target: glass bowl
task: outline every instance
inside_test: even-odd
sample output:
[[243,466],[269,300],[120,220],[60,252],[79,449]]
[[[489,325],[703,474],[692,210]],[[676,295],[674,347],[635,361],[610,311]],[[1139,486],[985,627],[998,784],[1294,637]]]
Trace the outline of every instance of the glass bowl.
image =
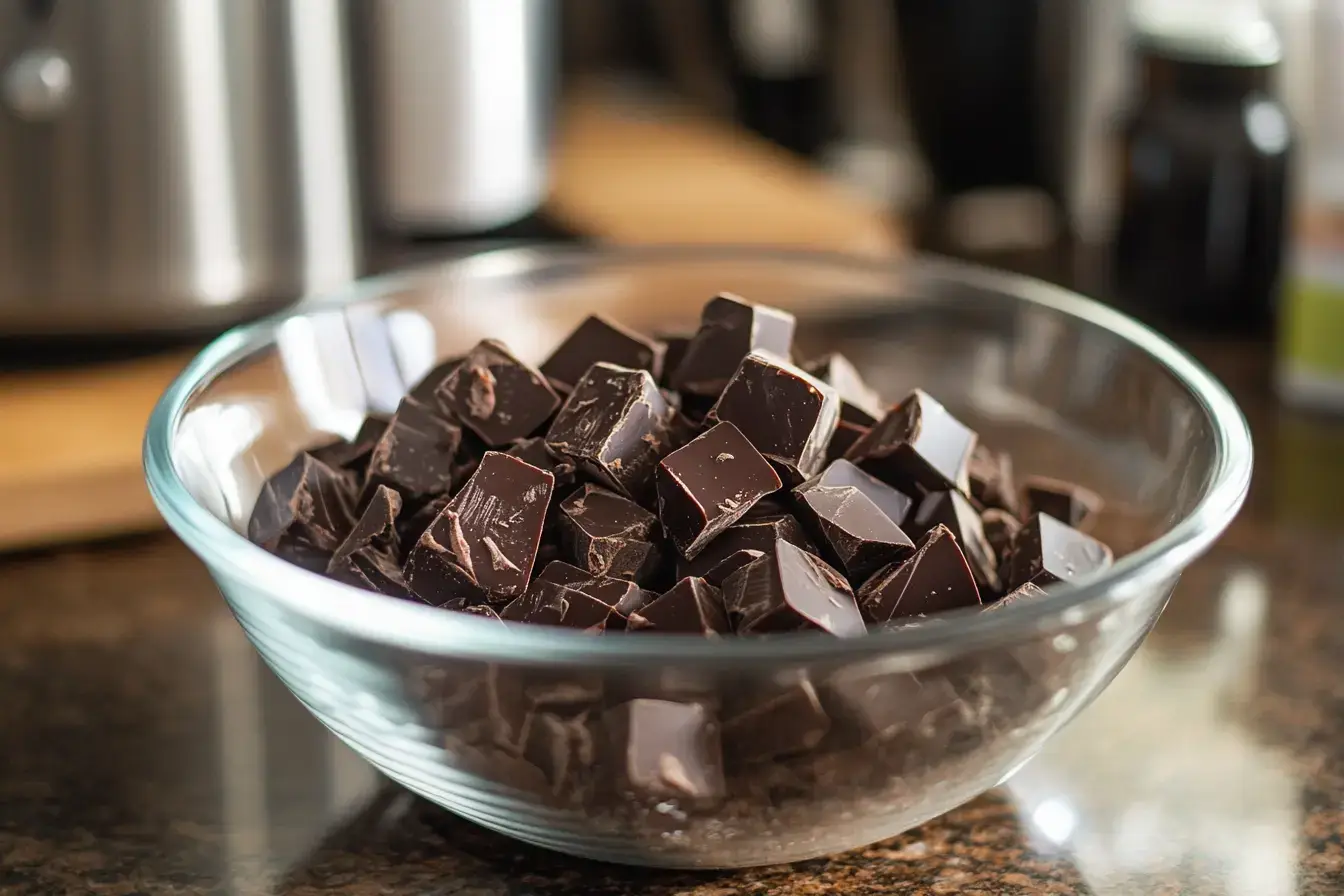
[[[1181,571],[1230,523],[1248,488],[1252,454],[1245,420],[1220,384],[1168,342],[1118,312],[1043,283],[937,259],[892,262],[756,249],[585,250],[513,248],[357,283],[335,296],[224,334],[189,365],[155,409],[146,438],[146,469],[153,496],[172,529],[205,561],[242,627],[268,665],[317,718],[391,779],[458,814],[525,841],[585,857],[654,867],[733,867],[800,860],[876,842],[940,814],[1004,780],[1111,681],[1158,618]],[[261,484],[299,449],[354,431],[367,410],[387,410],[435,361],[493,335],[536,362],[584,315],[597,311],[648,333],[691,329],[705,300],[725,289],[797,313],[801,353],[842,350],[890,401],[918,384],[940,399],[995,447],[1011,451],[1019,468],[1079,481],[1107,499],[1095,532],[1117,550],[1114,567],[1041,598],[990,611],[964,612],[854,640],[811,634],[718,640],[672,635],[592,635],[543,627],[514,627],[360,591],[304,571],[253,546],[241,534]],[[670,754],[631,753],[622,741],[635,699],[677,703],[679,746],[705,765],[682,768]],[[747,755],[731,741],[754,737],[760,761],[717,761]],[[803,739],[791,727],[819,707],[823,720]],[[678,777],[704,775],[692,797]]]

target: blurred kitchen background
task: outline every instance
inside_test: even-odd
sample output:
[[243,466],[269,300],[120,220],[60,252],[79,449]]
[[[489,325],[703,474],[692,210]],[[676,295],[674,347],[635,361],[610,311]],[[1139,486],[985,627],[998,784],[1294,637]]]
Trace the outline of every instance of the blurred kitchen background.
[[152,401],[198,345],[227,326],[376,271],[508,240],[761,243],[893,257],[919,249],[964,256],[1062,282],[1125,308],[1173,335],[1208,334],[1275,345],[1274,388],[1286,404],[1344,409],[1344,0],[343,0],[0,0],[0,550],[158,526],[139,476],[139,439]]

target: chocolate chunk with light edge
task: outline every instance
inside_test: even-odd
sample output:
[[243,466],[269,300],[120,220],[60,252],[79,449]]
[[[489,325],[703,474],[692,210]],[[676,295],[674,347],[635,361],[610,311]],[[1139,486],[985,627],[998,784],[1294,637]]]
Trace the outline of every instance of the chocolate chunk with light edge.
[[[458,564],[450,546],[436,540],[436,529],[432,526],[425,530],[411,549],[403,568],[403,577],[411,596],[431,606],[449,609],[463,609],[488,600],[488,593],[478,585],[470,574]],[[445,519],[438,529],[439,534],[450,529],[456,522],[454,513],[453,518]]]
[[724,581],[736,570],[766,555],[764,551],[752,549],[743,549],[734,551],[721,559],[705,571],[702,577],[706,582],[716,587],[721,588]]
[[964,492],[969,491],[968,463],[976,441],[976,434],[949,413],[942,405],[921,390],[916,390],[891,410],[850,448],[845,457],[862,469],[903,492],[914,493],[918,487],[929,492],[957,487]]
[[796,484],[816,474],[825,463],[827,446],[839,419],[840,402],[835,390],[786,361],[758,352],[753,352],[744,358],[707,417],[708,422],[732,422],[766,459],[773,463],[785,481]]
[[500,447],[530,435],[551,416],[560,404],[560,399],[540,371],[516,358],[505,345],[495,340],[486,339],[476,345],[448,375],[435,392],[439,403],[449,409],[490,447]]
[[792,686],[761,699],[749,708],[724,721],[722,735],[725,753],[731,763],[747,764],[772,760],[814,749],[819,745],[831,728],[831,720],[823,708],[813,685],[806,679]]
[[594,363],[604,362],[632,369],[647,369],[656,381],[661,373],[665,346],[596,315],[590,315],[571,332],[539,369],[554,385],[567,392],[571,390]]
[[[811,553],[817,553],[816,548],[796,518],[775,508],[769,515],[755,516],[755,508],[768,503],[770,499],[763,499],[738,522],[726,529],[692,560],[677,559],[678,577],[695,576],[710,577],[711,570],[725,578],[730,569],[723,569],[725,562],[731,557],[743,551],[754,551],[764,554],[773,554],[778,541],[784,540]],[[738,565],[745,565],[745,560]]]
[[488,451],[476,471],[427,531],[427,536],[452,551],[456,561],[479,585],[497,599],[521,595],[526,588],[538,549],[554,479],[552,474],[503,453]]
[[463,361],[463,356],[455,356],[444,360],[435,366],[428,372],[408,391],[407,396],[423,405],[437,409],[444,410],[439,404],[438,389]]
[[687,347],[683,359],[671,376],[670,385],[682,393],[700,396],[716,396],[720,394],[744,358],[753,351],[764,350],[785,359],[790,358],[796,321],[792,315],[777,309],[749,303],[735,295],[723,293],[708,302],[702,312],[701,325]]
[[395,522],[402,505],[400,495],[385,486],[379,486],[347,537],[337,549],[327,567],[327,574],[336,580],[372,591],[398,597],[407,597],[407,591],[397,559],[398,542]]
[[883,415],[883,405],[876,391],[869,387],[849,360],[839,353],[832,353],[804,365],[805,371],[832,387],[842,401],[840,419],[861,427],[869,427]]
[[711,636],[732,632],[720,590],[700,578],[687,577],[681,580],[669,590],[645,606],[629,618],[630,628],[661,632],[698,634]]
[[611,606],[583,592],[539,578],[531,583],[524,594],[507,604],[499,613],[503,621],[572,628],[584,631],[599,632],[606,629],[615,612]]
[[1016,589],[1028,583],[1043,587],[1056,582],[1079,578],[1108,567],[1113,561],[1112,552],[1107,546],[1088,535],[1046,514],[1036,513],[1023,527],[1015,539],[1009,559],[1004,565],[1005,588]]
[[1044,513],[1068,525],[1085,531],[1095,515],[1103,506],[1103,500],[1096,492],[1070,482],[1043,476],[1028,476],[1023,483],[1027,514]]
[[982,527],[987,541],[1000,565],[1007,559],[1016,535],[1021,530],[1022,524],[1011,512],[997,508],[989,508],[981,514]]
[[626,617],[656,598],[657,594],[644,590],[631,580],[602,576],[597,576],[563,561],[553,561],[546,565],[538,578],[584,592],[616,610],[622,617]]
[[852,637],[864,635],[866,628],[849,585],[842,576],[819,558],[781,540],[777,545],[774,554],[765,556],[737,570],[726,579],[723,588],[724,600],[737,631],[763,634],[816,629],[840,637]]
[[633,579],[650,563],[657,560],[657,548],[653,541],[658,524],[656,517],[632,501],[606,489],[592,485],[586,485],[559,504],[559,525],[563,544],[575,564],[594,575]]
[[986,611],[998,609],[1023,601],[1030,601],[1039,599],[1047,596],[1047,592],[1042,588],[1032,583],[1028,582],[1009,592],[998,600],[985,606]]
[[725,790],[720,732],[708,709],[701,704],[652,699],[635,699],[608,710],[603,717],[603,725],[607,733],[608,765],[614,774],[613,787],[619,795],[638,800],[685,800],[694,805],[712,805],[724,798]]
[[266,549],[312,571],[322,572],[333,554],[339,547],[353,524],[349,499],[353,484],[350,475],[338,471],[308,454],[302,453],[263,484],[248,524],[248,538]]
[[746,513],[754,502],[781,487],[781,480],[770,464],[732,423],[723,422],[714,426],[685,446],[670,454],[658,465],[656,477],[660,519],[665,533],[687,559],[693,559],[716,536]]
[[653,471],[663,450],[672,412],[648,372],[599,363],[590,368],[564,404],[546,436],[546,445],[553,453],[568,459],[601,483],[641,503],[651,491]]
[[821,484],[825,477],[818,478],[798,487],[794,492],[801,514],[809,523],[828,559],[836,564],[851,581],[862,581],[878,569],[903,558],[914,551],[914,543],[902,528],[860,490],[853,486],[830,487]]
[[829,488],[852,487],[857,489],[876,505],[897,525],[905,525],[914,503],[907,495],[863,471],[849,461],[841,459],[831,462],[815,481],[816,485]]
[[968,463],[968,477],[971,495],[985,508],[999,508],[1017,517],[1021,511],[1011,457],[1007,452],[996,452],[982,444],[977,444]]
[[942,525],[951,531],[969,564],[979,588],[988,594],[999,593],[1001,588],[998,572],[999,560],[984,531],[982,519],[968,499],[958,490],[927,493],[914,515],[911,529],[921,537],[936,526]]
[[870,618],[879,623],[898,618],[915,616],[980,605],[979,592],[972,573],[953,535],[946,527],[940,525],[935,527],[920,540],[912,556],[877,573],[861,587],[858,597],[860,605]]
[[402,401],[389,424],[372,450],[361,500],[365,501],[380,484],[397,490],[408,505],[423,503],[427,499],[449,491],[453,482],[453,458],[461,443],[462,431],[460,427],[444,419],[432,409],[407,398]]

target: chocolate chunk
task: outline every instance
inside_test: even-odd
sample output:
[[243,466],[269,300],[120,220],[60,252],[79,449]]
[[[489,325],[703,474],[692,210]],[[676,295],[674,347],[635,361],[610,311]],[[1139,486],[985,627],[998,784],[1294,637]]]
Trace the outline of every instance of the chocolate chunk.
[[515,357],[503,343],[487,339],[479,343],[446,378],[437,389],[436,396],[441,405],[449,409],[490,447],[499,447],[530,435],[551,416],[560,403],[559,397],[539,371]]
[[1025,495],[1028,515],[1036,513],[1044,513],[1070,526],[1086,530],[1095,515],[1104,506],[1101,497],[1095,492],[1073,483],[1042,476],[1029,476],[1024,481],[1023,490]]
[[665,347],[660,343],[642,336],[595,315],[590,315],[578,326],[540,367],[540,371],[555,385],[566,392],[571,391],[594,363],[605,362],[627,368],[648,370],[656,380],[660,375]]
[[702,579],[689,577],[682,579],[668,591],[646,605],[630,618],[630,627],[655,631],[713,635],[729,633],[731,629],[720,590]]
[[785,481],[796,484],[817,473],[825,462],[826,447],[838,423],[840,406],[835,390],[789,363],[762,353],[753,352],[744,358],[707,417],[708,422],[732,422],[777,469]]
[[878,622],[980,605],[979,592],[972,573],[952,533],[945,526],[937,525],[920,540],[914,554],[905,560],[881,570],[866,582],[859,591],[859,603],[870,618]]
[[554,561],[546,565],[538,578],[581,591],[615,609],[620,616],[627,617],[658,596],[641,588],[635,583],[626,579],[595,575],[563,561]]
[[380,415],[373,414],[366,417],[354,438],[349,441],[340,439],[312,449],[308,453],[335,469],[343,469],[355,474],[360,480],[364,477],[374,447],[390,423],[390,418]]
[[959,491],[930,492],[924,498],[914,516],[911,528],[921,537],[940,524],[951,531],[970,567],[977,584],[982,591],[992,594],[1000,592],[1000,579],[997,571],[999,563],[998,556],[987,539],[980,516],[967,498]]
[[1079,578],[1108,567],[1113,561],[1112,552],[1106,545],[1047,514],[1036,513],[1024,526],[1015,539],[1009,559],[1004,565],[1003,575],[1007,589],[1016,589],[1028,583],[1043,587],[1056,582]]
[[1014,540],[1023,525],[1016,517],[1008,511],[997,508],[990,508],[980,515],[985,536],[1000,566],[1008,557]]
[[438,393],[440,387],[464,360],[462,356],[455,356],[441,362],[433,368],[413,387],[408,391],[408,397],[423,405],[434,408],[440,408]]
[[842,418],[838,423],[836,429],[828,443],[826,454],[827,460],[833,462],[844,457],[853,446],[857,442],[869,432],[870,427],[849,422]]
[[1009,592],[998,600],[985,606],[986,611],[997,609],[1022,601],[1036,600],[1047,596],[1047,592],[1043,588],[1028,582]]
[[609,765],[614,775],[613,786],[617,793],[628,798],[647,800],[687,800],[694,804],[714,804],[725,796],[725,787],[719,728],[704,705],[651,699],[635,699],[607,711],[602,719],[608,737]]
[[586,485],[559,504],[559,525],[564,547],[576,564],[593,575],[633,579],[652,561],[657,561],[656,547],[652,540],[658,524],[655,516],[630,500],[598,486]]
[[476,471],[427,531],[426,536],[452,552],[456,561],[479,585],[497,599],[520,595],[526,588],[538,548],[554,480],[552,474],[505,454],[491,451],[485,455]]
[[380,593],[398,597],[407,597],[407,591],[397,559],[398,542],[395,522],[402,505],[400,495],[385,486],[379,486],[349,534],[335,552],[327,568],[327,574],[338,581]]
[[701,396],[718,396],[743,360],[751,351],[764,350],[784,359],[790,359],[795,322],[793,315],[769,307],[751,304],[736,296],[725,293],[711,300],[703,309],[700,327],[688,346],[682,361],[672,375],[670,385],[683,393]]
[[958,696],[947,679],[933,674],[927,675],[888,671],[870,664],[844,669],[827,680],[823,689],[824,705],[847,724],[858,729],[865,736],[885,740],[899,733],[919,726],[927,715],[955,703]]
[[[786,513],[780,513],[776,505],[771,515],[759,516],[749,513],[739,522],[726,529],[692,560],[678,559],[678,577],[699,576],[709,578],[710,571],[716,571],[725,577],[732,569],[722,569],[729,558],[743,551],[755,551],[765,554],[773,554],[778,541],[783,540],[812,553],[816,553],[816,548],[796,518]],[[763,499],[758,505],[767,503],[768,499]]]
[[823,545],[827,558],[836,564],[851,581],[862,581],[880,568],[903,558],[914,551],[914,542],[892,518],[855,486],[826,486],[824,474],[800,486],[794,492],[802,514],[817,537],[818,544]]
[[402,401],[386,429],[372,450],[363,495],[365,501],[380,484],[396,489],[407,505],[417,505],[434,496],[449,492],[453,482],[453,459],[462,439],[462,429],[440,416],[432,409],[409,398]]
[[[752,549],[735,550],[704,571],[703,580],[715,587],[721,588],[724,581],[736,570],[766,555],[764,551]],[[699,562],[701,558],[697,557],[695,562]]]
[[510,447],[506,453],[540,469],[551,471],[555,479],[554,489],[558,494],[576,481],[576,470],[574,464],[556,456],[546,448],[544,437],[537,436],[521,440]]
[[755,501],[781,487],[781,480],[772,467],[732,423],[724,422],[714,426],[685,446],[668,455],[658,466],[656,478],[660,517],[664,531],[686,558],[693,559],[717,535],[746,513]]
[[662,373],[658,381],[663,385],[670,385],[670,378],[679,368],[684,358],[693,336],[688,334],[671,334],[661,333],[656,336],[663,344],[665,348],[663,359]]
[[597,749],[591,723],[586,712],[572,717],[549,712],[539,712],[531,720],[524,749],[524,758],[541,770],[550,786],[551,793],[557,796],[571,792],[583,786],[584,781],[592,770],[596,761]]
[[845,457],[866,471],[903,492],[915,494],[917,487],[929,491],[957,488],[966,493],[969,489],[967,466],[976,440],[976,434],[950,414],[944,407],[921,390],[916,390],[888,412],[869,432],[851,447]]
[[735,571],[724,582],[723,593],[726,606],[738,632],[770,633],[817,629],[841,637],[864,635],[866,629],[850,587],[842,577],[820,559],[785,541],[779,541],[773,555],[767,555]]
[[996,452],[978,443],[972,453],[968,466],[968,477],[971,495],[985,508],[998,508],[1016,516],[1021,515],[1011,456],[1005,452]]
[[[425,530],[410,551],[403,569],[403,577],[411,596],[429,605],[449,609],[463,609],[488,600],[487,592],[478,585],[470,574],[458,564],[450,545],[436,540],[436,528],[432,526]],[[453,516],[443,518],[439,531],[450,530],[456,522],[456,514],[445,510]]]
[[431,499],[417,509],[411,510],[403,504],[403,512],[398,516],[397,525],[399,544],[398,557],[407,558],[420,538],[447,505],[451,495],[441,494]]
[[248,538],[262,547],[312,571],[323,572],[332,555],[339,547],[353,524],[349,497],[353,484],[350,475],[338,471],[308,454],[302,452],[284,468],[264,483],[249,520]]
[[601,483],[636,501],[643,501],[650,493],[654,468],[663,450],[672,413],[648,372],[601,363],[592,366],[565,403],[546,437],[547,447],[556,454],[571,461]]
[[876,391],[869,387],[846,357],[837,353],[831,353],[804,366],[807,372],[833,388],[841,400],[841,420],[862,427],[870,427],[883,415],[883,404]]
[[615,613],[612,607],[582,592],[538,578],[533,581],[525,593],[505,606],[499,613],[504,621],[567,627],[596,632],[604,630]]
[[849,461],[841,459],[829,464],[815,482],[819,487],[834,488],[852,487],[860,491],[898,525],[905,525],[914,502],[905,494],[861,470]]
[[452,470],[452,480],[454,484],[463,483],[474,473],[485,453],[490,450],[488,445],[469,429],[463,429],[461,444],[453,459]]
[[830,730],[831,720],[824,710],[813,686],[809,681],[803,680],[792,686],[773,694],[724,722],[722,734],[725,752],[731,761],[743,764],[767,761],[815,749]]

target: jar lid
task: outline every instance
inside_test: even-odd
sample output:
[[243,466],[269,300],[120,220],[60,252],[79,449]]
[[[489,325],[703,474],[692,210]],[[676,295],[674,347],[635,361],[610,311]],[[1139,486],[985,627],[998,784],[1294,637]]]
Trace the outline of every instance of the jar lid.
[[1133,29],[1139,45],[1146,52],[1175,61],[1234,68],[1263,68],[1278,65],[1282,59],[1282,46],[1273,25],[1259,13],[1221,14],[1214,12],[1199,14],[1188,6],[1175,14],[1168,8],[1149,3],[1136,9],[1133,19]]

